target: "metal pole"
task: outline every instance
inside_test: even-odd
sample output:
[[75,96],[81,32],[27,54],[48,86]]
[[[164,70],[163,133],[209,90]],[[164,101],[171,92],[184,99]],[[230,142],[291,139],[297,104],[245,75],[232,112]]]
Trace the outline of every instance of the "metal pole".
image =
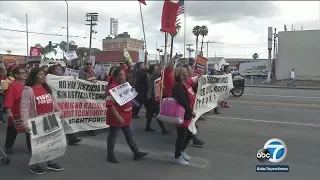
[[92,37],[92,25],[93,27],[92,22],[92,17],[93,19],[92,15],[93,16],[91,13],[90,25],[91,23],[90,28],[90,35],[89,48],[89,59],[91,56],[91,51]]
[[145,50],[147,53],[147,46],[145,33],[144,22],[142,12],[141,4],[142,3],[138,2],[140,7],[140,12],[142,25],[144,38],[145,46]]
[[187,58],[185,57],[186,51],[186,4],[188,3],[185,3],[184,6],[184,58]]
[[68,16],[68,4],[67,0],[65,0],[67,7],[67,52],[69,52],[69,27],[68,24],[69,26],[68,19],[69,19]]
[[26,13],[26,30],[27,44],[27,56],[29,56],[29,47],[28,34],[28,16]]
[[208,47],[209,41],[207,41],[207,60],[208,60],[206,64],[206,73],[208,73],[209,66],[208,65],[209,61],[208,57],[209,59],[208,51]]

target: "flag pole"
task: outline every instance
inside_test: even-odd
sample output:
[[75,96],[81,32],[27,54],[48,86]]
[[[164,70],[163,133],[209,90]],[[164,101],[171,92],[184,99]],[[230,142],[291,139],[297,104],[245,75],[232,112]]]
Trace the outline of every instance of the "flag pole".
[[141,4],[139,1],[140,12],[142,25],[144,38],[145,48],[146,53],[147,51],[147,46],[145,32],[144,23],[142,11]]
[[184,49],[184,58],[186,58],[185,54],[186,56],[186,4],[184,1],[184,47],[183,45]]

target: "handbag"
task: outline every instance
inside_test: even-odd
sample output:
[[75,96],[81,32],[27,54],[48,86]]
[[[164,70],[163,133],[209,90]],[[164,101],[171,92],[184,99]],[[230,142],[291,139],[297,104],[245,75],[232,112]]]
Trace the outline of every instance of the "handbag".
[[159,113],[157,116],[158,120],[162,121],[163,122],[174,124],[183,124],[184,122],[185,109],[173,98],[172,97],[168,97],[162,101],[161,108]]
[[12,118],[12,120],[14,126],[17,132],[22,133],[20,132],[25,132],[25,128],[22,126],[21,122],[22,122],[20,118],[20,115],[14,115],[13,117],[14,118],[10,117],[7,118]]

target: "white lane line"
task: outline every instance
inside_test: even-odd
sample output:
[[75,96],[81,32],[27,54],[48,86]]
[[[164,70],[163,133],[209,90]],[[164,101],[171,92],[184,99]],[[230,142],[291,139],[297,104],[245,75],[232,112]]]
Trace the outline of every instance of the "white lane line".
[[256,96],[260,97],[258,96],[263,97],[273,97],[288,98],[293,98],[308,99],[320,99],[320,97],[310,96],[287,96],[277,95],[273,95],[257,94],[242,94],[245,96]]
[[227,117],[220,116],[216,116],[208,115],[210,116],[205,116],[207,117],[219,119],[234,120],[246,121],[259,122],[266,123],[283,124],[294,125],[307,126],[316,127],[320,127],[320,124],[313,124],[299,123],[287,122],[281,121],[277,121],[261,120],[255,119],[243,118]]
[[[171,163],[171,159],[174,155],[174,152],[165,152],[153,149],[148,149],[138,148],[142,151],[148,152],[149,153],[147,157],[147,158],[152,159],[163,161],[168,161],[166,162]],[[190,156],[191,158],[189,162],[189,166],[192,167],[204,169],[208,169],[210,166],[210,160],[205,158]],[[89,138],[82,138],[81,144],[100,149],[106,150],[106,141],[102,140],[98,140]],[[132,153],[127,145],[117,143],[115,147],[115,151],[131,155]],[[174,146],[174,144],[171,145]]]

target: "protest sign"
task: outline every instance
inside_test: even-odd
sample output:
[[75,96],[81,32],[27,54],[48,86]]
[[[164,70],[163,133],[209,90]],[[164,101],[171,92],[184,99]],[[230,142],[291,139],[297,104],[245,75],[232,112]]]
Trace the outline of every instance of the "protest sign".
[[194,111],[196,114],[196,116],[192,121],[189,126],[189,130],[196,135],[197,131],[195,126],[195,122],[199,119],[200,116],[209,111],[217,107],[218,99],[222,96],[226,94],[229,94],[229,91],[233,88],[233,84],[232,77],[230,82],[229,75],[204,75],[200,77],[199,78],[198,83],[198,87],[196,97],[196,101],[194,107]]
[[48,73],[47,77],[47,82],[50,86],[53,92],[53,95],[56,99],[59,106],[64,113],[64,125],[65,133],[69,134],[81,131],[85,131],[92,130],[101,129],[109,127],[106,123],[106,96],[107,82],[101,81],[97,81],[96,83],[92,83],[88,81],[83,80],[74,78],[69,76],[57,76],[49,74]]
[[61,121],[59,117],[58,113],[50,113],[52,114],[47,114],[33,118],[28,119],[28,124],[31,130],[30,135],[32,154],[31,158],[29,162],[29,165],[45,162],[55,159],[64,155],[66,150],[67,144],[66,139]]
[[204,57],[200,56],[197,56],[196,62],[195,63],[194,74],[197,75],[202,75],[205,70],[206,65],[208,61],[208,59]]
[[162,84],[161,77],[160,77],[154,81],[154,90],[155,102],[160,102],[161,96],[161,92]]
[[74,59],[77,59],[78,57],[75,51],[70,51],[68,52],[64,52],[64,56],[67,61],[70,61]]
[[127,65],[132,65],[133,63],[132,59],[127,49],[125,47],[123,50],[124,58],[124,60]]
[[138,62],[144,62],[145,60],[145,53],[143,49],[139,49],[139,58]]
[[66,68],[65,71],[64,75],[67,76],[74,76],[72,77],[77,78],[79,73],[77,72],[79,71],[70,68]]
[[121,106],[134,99],[138,94],[137,92],[133,90],[132,86],[127,82],[120,85],[109,90],[110,93],[117,103]]

